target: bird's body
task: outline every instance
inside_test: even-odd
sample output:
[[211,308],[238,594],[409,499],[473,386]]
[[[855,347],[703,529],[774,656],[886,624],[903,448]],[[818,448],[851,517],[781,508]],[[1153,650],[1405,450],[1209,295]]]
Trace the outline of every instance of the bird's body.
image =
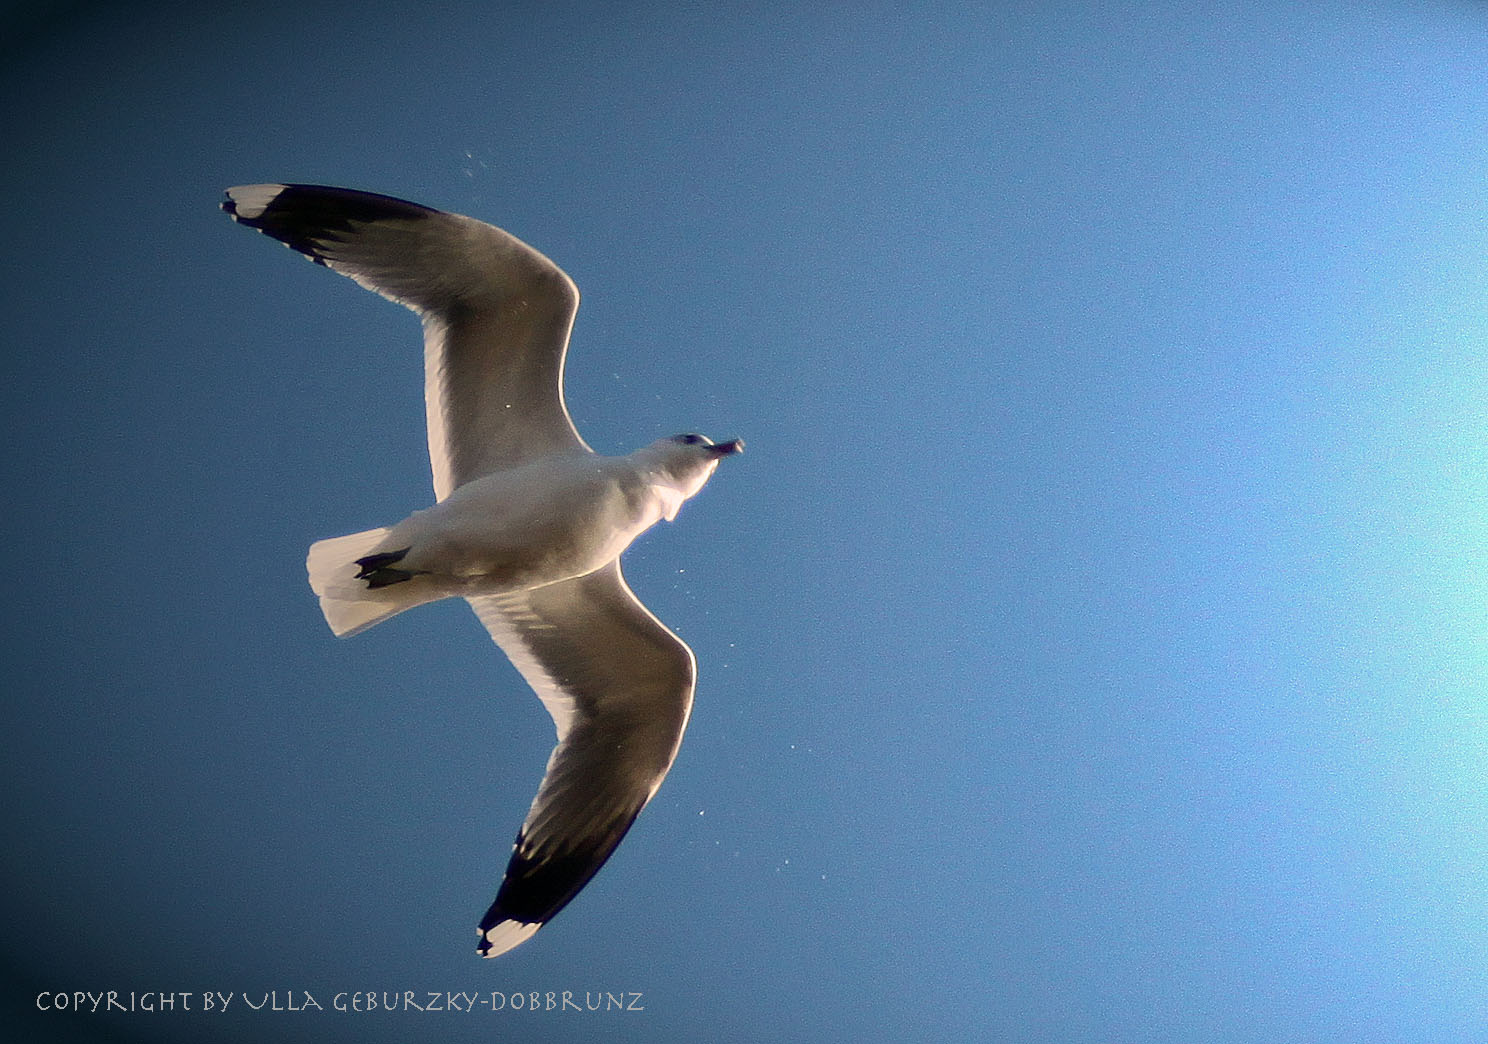
[[[656,448],[649,447],[628,456],[571,455],[548,459],[488,475],[456,488],[449,496],[387,528],[369,532],[367,544],[345,545],[341,537],[312,546],[308,565],[313,589],[327,602],[327,618],[338,634],[353,633],[413,606],[444,597],[468,597],[524,591],[583,576],[618,558],[634,539],[664,517],[672,517],[684,496],[648,463]],[[338,626],[345,612],[364,613],[373,605],[383,607],[374,620],[349,627]],[[381,569],[360,564],[377,560],[387,561]],[[382,573],[368,586],[368,573]]]
[[352,635],[411,607],[446,597],[464,597],[552,714],[559,741],[516,844],[496,900],[480,923],[481,953],[492,957],[524,941],[571,900],[607,859],[671,766],[690,712],[696,668],[690,650],[638,602],[620,575],[619,557],[635,538],[703,488],[721,458],[743,449],[739,440],[718,444],[696,434],[666,437],[621,458],[595,455],[574,431],[562,399],[563,359],[578,297],[571,281],[545,257],[493,226],[385,196],[317,186],[259,185],[230,189],[224,207],[232,216],[414,311],[423,319],[429,447],[437,502],[392,525],[318,542],[309,551],[307,572],[333,632]]
[[568,458],[493,474],[459,487],[446,499],[417,512],[391,528],[377,552],[410,548],[401,567],[451,585],[449,594],[485,594],[529,589],[589,573],[616,557],[639,535],[662,517],[662,497],[644,473],[627,458]]

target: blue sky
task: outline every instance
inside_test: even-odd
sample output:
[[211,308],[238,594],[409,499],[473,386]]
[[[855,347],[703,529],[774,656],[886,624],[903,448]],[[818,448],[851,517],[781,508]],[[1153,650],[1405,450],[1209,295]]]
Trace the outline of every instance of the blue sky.
[[[747,5],[370,3],[13,7],[0,62],[0,221],[7,560],[4,873],[6,1009],[34,1040],[228,1041],[961,1039],[1052,1042],[1480,1042],[1488,1032],[1488,615],[1487,13],[1468,3]],[[415,319],[228,221],[215,207],[224,186],[263,180],[313,181],[381,191],[500,224],[559,262],[584,294],[569,361],[568,405],[590,444],[616,454],[679,430],[746,439],[750,449],[625,560],[632,586],[698,653],[698,703],[677,765],[612,862],[553,924],[507,958],[478,962],[472,939],[549,751],[551,723],[463,604],[430,605],[342,643],[326,631],[302,572],[311,541],[397,520],[429,500]],[[644,1013],[336,1013],[336,993],[639,991]],[[309,992],[326,1012],[72,1016],[35,1010],[39,991]]]

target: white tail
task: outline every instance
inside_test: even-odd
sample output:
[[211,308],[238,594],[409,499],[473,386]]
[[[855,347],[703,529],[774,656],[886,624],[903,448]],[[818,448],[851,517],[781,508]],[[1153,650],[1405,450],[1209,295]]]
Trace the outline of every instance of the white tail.
[[306,564],[311,587],[319,598],[322,611],[332,631],[339,637],[353,635],[405,610],[439,597],[430,593],[426,584],[415,580],[370,589],[364,580],[358,580],[356,560],[374,553],[389,531],[386,527],[317,542],[310,547]]

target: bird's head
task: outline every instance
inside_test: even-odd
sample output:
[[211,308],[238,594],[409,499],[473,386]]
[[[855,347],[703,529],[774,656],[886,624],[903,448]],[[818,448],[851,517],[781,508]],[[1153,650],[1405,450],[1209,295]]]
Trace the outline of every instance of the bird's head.
[[722,458],[743,452],[744,442],[738,438],[717,444],[705,436],[693,433],[686,433],[660,439],[646,447],[637,454],[645,467],[656,475],[660,482],[676,492],[676,501],[670,504],[664,516],[669,520],[674,518],[681,501],[694,496],[708,481]]

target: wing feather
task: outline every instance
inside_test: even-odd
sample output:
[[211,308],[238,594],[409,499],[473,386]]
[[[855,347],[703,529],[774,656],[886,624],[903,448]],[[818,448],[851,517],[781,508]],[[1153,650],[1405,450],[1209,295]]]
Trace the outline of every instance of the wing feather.
[[678,750],[690,713],[696,669],[691,650],[637,600],[625,583],[617,561],[587,576],[516,595],[483,596],[469,599],[478,616],[542,700],[554,719],[558,739],[542,782],[517,839],[501,888],[481,924],[483,953],[490,957],[528,936],[516,929],[543,924],[564,907],[603,865],[662,782]]

